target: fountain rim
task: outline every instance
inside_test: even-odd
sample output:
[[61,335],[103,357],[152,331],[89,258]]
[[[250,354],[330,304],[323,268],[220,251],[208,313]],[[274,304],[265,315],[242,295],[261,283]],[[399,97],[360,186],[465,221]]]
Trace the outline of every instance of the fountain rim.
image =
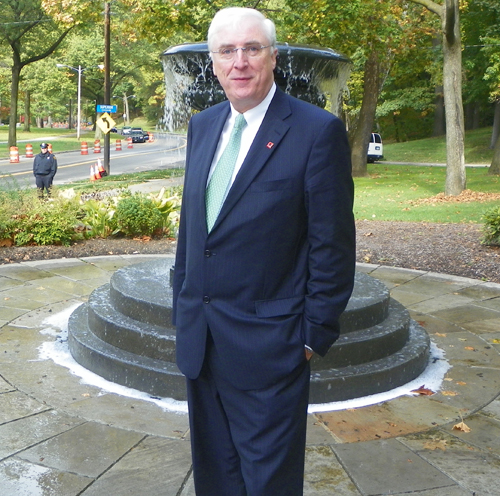
[[[321,47],[313,45],[301,44],[290,44],[286,42],[278,42],[276,46],[278,50],[278,55],[286,55],[292,52],[295,55],[307,55],[308,57],[321,59],[332,60],[352,64],[352,61],[346,56],[337,51],[327,47]],[[179,54],[209,54],[207,41],[203,42],[190,42],[171,46],[162,53],[162,57]]]

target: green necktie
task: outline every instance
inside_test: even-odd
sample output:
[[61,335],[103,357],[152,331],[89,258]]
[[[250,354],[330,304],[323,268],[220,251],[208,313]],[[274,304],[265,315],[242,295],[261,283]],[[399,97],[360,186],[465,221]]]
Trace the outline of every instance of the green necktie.
[[243,114],[239,114],[236,119],[230,137],[229,141],[220,158],[210,179],[206,192],[206,200],[207,222],[208,232],[210,232],[219,214],[226,196],[239,152],[242,132],[247,123],[246,122]]

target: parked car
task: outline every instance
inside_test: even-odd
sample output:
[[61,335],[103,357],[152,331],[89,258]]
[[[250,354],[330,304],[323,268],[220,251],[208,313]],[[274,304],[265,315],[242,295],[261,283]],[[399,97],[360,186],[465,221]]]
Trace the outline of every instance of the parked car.
[[383,145],[381,136],[377,133],[371,133],[370,142],[369,142],[367,158],[368,163],[372,163],[383,158]]
[[122,135],[127,135],[131,133],[132,127],[130,126],[123,126],[121,132]]
[[127,135],[132,138],[132,142],[135,143],[143,143],[147,141],[142,131],[133,130]]
[[144,136],[144,140],[145,142],[149,141],[149,134],[148,132],[143,130],[142,128],[138,127],[133,127],[131,131],[134,132],[141,132]]

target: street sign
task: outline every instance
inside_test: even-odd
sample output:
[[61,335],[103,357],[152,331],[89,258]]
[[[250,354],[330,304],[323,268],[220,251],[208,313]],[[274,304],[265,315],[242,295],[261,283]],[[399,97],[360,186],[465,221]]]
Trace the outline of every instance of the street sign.
[[96,123],[99,127],[105,134],[109,133],[112,128],[115,127],[116,123],[111,117],[108,113],[104,113],[96,122]]
[[116,113],[117,111],[117,106],[115,105],[96,105],[96,109],[97,113],[105,113],[103,112],[112,113]]

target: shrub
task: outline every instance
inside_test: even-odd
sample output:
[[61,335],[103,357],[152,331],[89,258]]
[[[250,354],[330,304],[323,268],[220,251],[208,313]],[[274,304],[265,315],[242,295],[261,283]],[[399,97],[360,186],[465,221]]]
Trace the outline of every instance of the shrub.
[[484,235],[483,240],[483,244],[494,245],[500,245],[500,207],[495,207],[484,214],[482,218],[484,221],[483,231]]
[[79,207],[78,202],[73,200],[66,200],[62,198],[57,198],[47,202],[34,202],[33,207],[23,214],[15,215],[16,223],[16,228],[14,237],[15,243],[18,246],[30,244],[41,245],[68,245],[77,237],[75,229]]
[[162,215],[155,205],[152,200],[139,193],[131,196],[129,195],[124,197],[119,200],[116,209],[115,216],[118,229],[127,236],[139,236],[144,235],[151,236],[156,230],[161,229],[163,221]]
[[38,201],[36,191],[32,189],[22,189],[15,183],[13,184],[7,183],[2,185],[7,187],[0,188],[0,240],[10,240],[13,242],[15,235],[19,227],[19,217],[32,211],[38,205]]
[[88,200],[82,205],[82,209],[85,215],[82,219],[82,223],[84,224],[86,229],[85,236],[86,238],[98,237],[105,238],[116,233],[118,229],[115,213],[116,205],[112,198],[108,198],[108,199],[100,201],[92,199]]
[[157,195],[150,195],[149,197],[162,216],[162,228],[164,235],[174,237],[178,229],[181,200],[178,195],[175,194],[170,197],[166,197],[166,191],[164,187]]

